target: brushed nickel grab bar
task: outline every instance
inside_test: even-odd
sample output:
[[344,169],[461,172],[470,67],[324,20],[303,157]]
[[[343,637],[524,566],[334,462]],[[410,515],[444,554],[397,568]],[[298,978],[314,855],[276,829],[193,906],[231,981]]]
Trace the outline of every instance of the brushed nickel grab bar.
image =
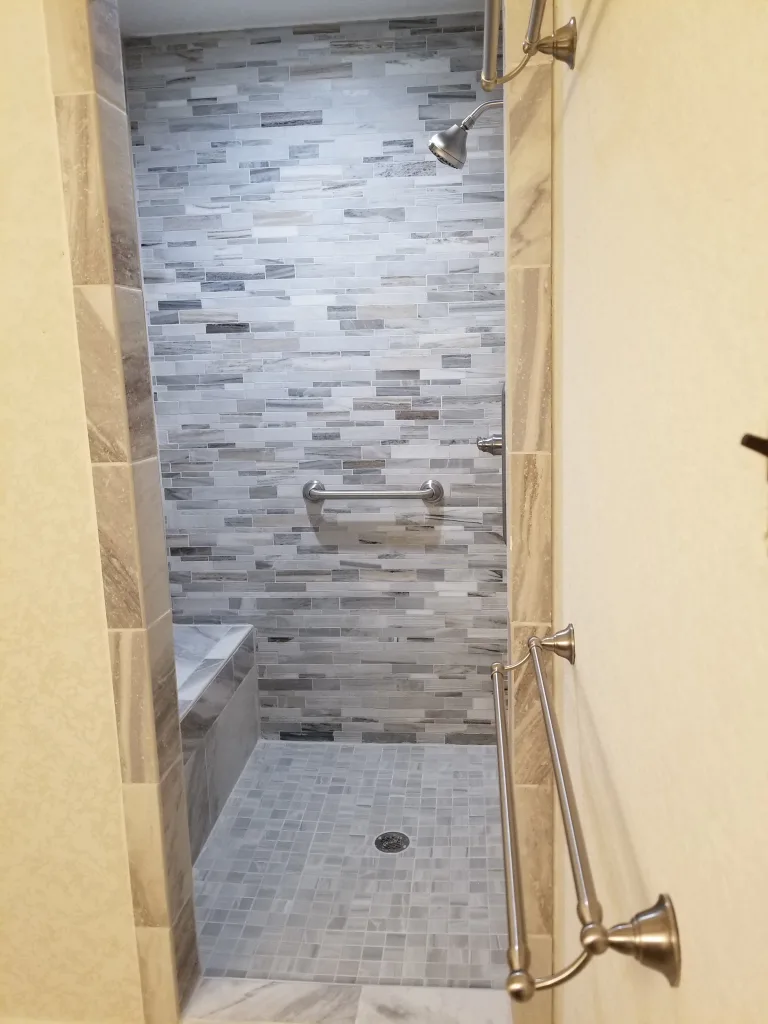
[[309,502],[318,503],[328,500],[379,500],[386,501],[396,499],[401,500],[420,499],[428,503],[439,503],[443,498],[445,493],[442,484],[435,480],[426,480],[418,490],[329,490],[318,479],[306,483],[303,488],[302,493],[304,499]]
[[[554,707],[549,694],[541,662],[542,651],[554,653],[573,664],[575,660],[575,640],[573,626],[569,626],[543,639],[532,635],[527,642],[528,654],[512,665],[494,664],[491,668],[497,736],[502,843],[504,862],[509,943],[507,957],[510,972],[505,985],[510,996],[516,1002],[527,1002],[538,991],[556,987],[580,973],[594,957],[610,949],[632,956],[640,963],[661,972],[673,987],[679,986],[681,969],[680,939],[673,905],[669,895],[661,895],[654,906],[638,913],[628,922],[606,928],[602,922],[602,908],[598,899],[565,752]],[[532,662],[551,757],[568,851],[577,897],[577,914],[581,924],[580,939],[582,950],[568,966],[547,977],[537,978],[531,975],[514,799],[514,781],[510,750],[509,723],[504,691],[505,677],[528,661]]]

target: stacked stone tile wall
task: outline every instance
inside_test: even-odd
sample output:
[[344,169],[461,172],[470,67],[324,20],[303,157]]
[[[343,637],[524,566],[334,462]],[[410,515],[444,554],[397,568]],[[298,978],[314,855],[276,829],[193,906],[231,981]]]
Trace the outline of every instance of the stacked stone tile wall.
[[[481,14],[128,40],[126,64],[175,621],[251,623],[256,629],[264,736],[289,738],[468,743],[494,741],[488,667],[506,649],[505,554],[501,526],[501,460],[477,451],[476,437],[500,430],[504,355],[503,155],[500,114],[493,111],[470,134],[468,164],[458,172],[436,162],[425,148],[429,135],[463,117],[480,100]],[[430,477],[443,483],[447,497],[439,507],[413,501],[305,503],[301,487],[312,478],[334,488],[415,488]]]

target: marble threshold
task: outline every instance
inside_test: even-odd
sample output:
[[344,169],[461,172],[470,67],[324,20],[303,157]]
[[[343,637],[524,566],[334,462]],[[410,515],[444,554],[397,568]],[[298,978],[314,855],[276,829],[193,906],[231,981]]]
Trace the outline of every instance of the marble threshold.
[[324,983],[217,978],[204,978],[191,998],[183,1018],[183,1024],[210,1024],[215,1021],[230,1024],[393,1024],[465,1024],[469,1019],[474,1024],[504,1024],[512,1020],[511,1004],[507,993],[501,990]]

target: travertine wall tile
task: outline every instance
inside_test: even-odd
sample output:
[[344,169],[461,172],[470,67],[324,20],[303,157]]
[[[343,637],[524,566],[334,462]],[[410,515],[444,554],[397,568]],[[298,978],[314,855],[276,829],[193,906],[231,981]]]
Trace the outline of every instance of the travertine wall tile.
[[168,904],[171,923],[175,922],[186,904],[192,897],[193,888],[192,877],[192,867],[187,819],[187,811],[181,759],[170,768],[161,782],[159,795],[162,820],[163,840],[168,892]]
[[505,185],[505,218],[506,256],[508,266],[541,266],[550,264],[551,241],[551,66],[546,64],[528,69],[506,87],[505,127],[504,140],[507,171]]
[[59,142],[59,152],[69,240],[69,250],[74,284],[109,284],[112,279],[112,266],[100,150],[99,126],[95,93],[56,96],[56,114]]
[[123,783],[137,783],[158,781],[157,751],[153,705],[153,699],[146,631],[140,629],[109,630],[110,653],[122,776]]
[[194,905],[192,896],[183,905],[173,925],[172,933],[177,976],[177,982],[180,1004],[184,1005],[190,996],[200,976],[201,970],[198,954]]
[[179,723],[178,695],[175,668],[173,635],[171,613],[167,612],[147,629],[152,701],[158,770],[158,779],[162,779],[168,771],[181,757],[181,737]]
[[[514,1024],[552,1024],[554,1011],[554,990],[538,991],[533,999],[527,1003],[514,1005]],[[529,943],[531,954],[531,965],[532,973],[537,977],[545,977],[553,973],[552,937],[543,935],[529,935]]]
[[110,629],[129,629],[143,627],[141,588],[131,465],[95,464],[92,469],[101,554],[107,619]]
[[112,265],[115,285],[132,288],[141,288],[141,280],[138,238],[131,164],[129,127],[126,113],[100,97],[97,99],[100,127],[100,137],[111,246]]
[[[534,672],[530,661],[514,672],[511,682],[513,696],[510,708],[514,741],[514,777],[517,783],[523,785],[537,785],[551,781],[552,768]],[[534,635],[543,636],[551,632],[550,624],[529,624],[514,624],[511,631],[513,645],[510,661],[518,661],[527,651],[527,638]]]
[[170,610],[170,597],[167,564],[165,560],[165,539],[159,466],[156,458],[134,463],[132,467],[132,478],[140,572],[142,605],[145,625],[151,624]]
[[136,784],[124,786],[124,801],[135,918],[137,925],[143,927],[170,927],[192,896],[192,871],[181,760],[169,769],[161,784]]
[[551,615],[552,591],[551,566],[551,457],[544,453],[529,455],[507,455],[508,477],[508,516],[510,559],[510,589],[509,598],[512,622],[537,622],[548,621]]
[[[123,74],[122,53],[117,0],[85,0],[88,9],[95,90],[99,95],[121,109],[125,109],[125,91]],[[78,4],[84,0],[73,0]]]
[[507,425],[507,451],[512,452],[551,451],[552,392],[550,267],[530,268],[513,268],[508,271],[506,281],[507,339],[507,389],[506,393]]
[[76,286],[74,293],[83,388],[87,419],[91,461],[95,463],[118,463],[127,461],[130,456],[130,446],[123,374],[123,359],[115,321],[114,290],[109,284]]
[[138,927],[136,931],[142,987],[145,1024],[174,1024],[178,1019],[178,1001],[175,971],[175,956],[171,929],[160,927]]
[[55,95],[91,92],[94,88],[94,76],[88,19],[88,0],[43,0],[52,88]]
[[523,872],[523,891],[528,930],[533,934],[552,935],[553,927],[553,793],[550,785],[515,785],[515,792],[519,846]]
[[126,828],[129,854],[135,920],[137,925],[150,927],[171,926],[164,854],[164,835],[159,784],[134,784],[124,786],[123,791]]
[[136,461],[157,456],[157,447],[146,323],[143,295],[141,290],[115,287],[114,296],[122,364],[125,403],[127,411],[131,458]]

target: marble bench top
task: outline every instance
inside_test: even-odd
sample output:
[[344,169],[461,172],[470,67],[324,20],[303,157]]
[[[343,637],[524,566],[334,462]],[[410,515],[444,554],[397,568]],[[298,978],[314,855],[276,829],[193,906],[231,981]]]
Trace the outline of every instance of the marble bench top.
[[248,625],[208,624],[174,624],[173,628],[179,708],[182,717],[211,682],[226,662],[243,643],[252,631],[252,627]]

